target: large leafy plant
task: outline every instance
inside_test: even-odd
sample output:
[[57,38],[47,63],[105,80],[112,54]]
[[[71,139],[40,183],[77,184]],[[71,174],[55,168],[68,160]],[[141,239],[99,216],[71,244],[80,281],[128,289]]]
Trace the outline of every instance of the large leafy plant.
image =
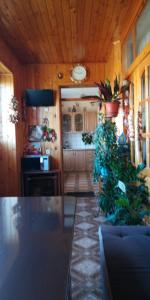
[[[137,167],[133,166],[131,162],[129,157],[124,158],[121,154],[120,147],[117,142],[116,133],[116,128],[115,123],[113,123],[109,120],[105,120],[101,114],[100,118],[100,122],[97,127],[95,133],[93,141],[94,141],[95,147],[94,177],[95,181],[102,181],[102,189],[99,195],[99,205],[102,210],[109,218],[114,224],[140,224],[144,215],[149,213],[142,209],[143,203],[147,203],[148,195],[147,188],[144,183],[144,180],[137,176],[144,166],[142,165]],[[120,181],[125,188],[124,192],[121,190],[118,184]],[[105,169],[105,173],[103,172]]]
[[100,100],[106,102],[108,102],[117,101],[121,99],[120,97],[121,91],[121,87],[119,85],[119,81],[117,77],[117,75],[114,81],[114,88],[112,88],[109,80],[107,79],[104,81],[100,81],[100,83],[96,83],[97,87],[98,85],[99,90]]

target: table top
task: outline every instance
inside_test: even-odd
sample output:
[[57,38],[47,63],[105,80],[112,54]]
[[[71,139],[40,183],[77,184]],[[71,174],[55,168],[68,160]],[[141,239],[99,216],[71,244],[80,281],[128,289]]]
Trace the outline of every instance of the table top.
[[56,197],[1,197],[0,200],[0,299],[5,300],[62,300],[66,299],[66,293],[68,282],[69,266],[70,262],[73,233],[75,208],[75,198],[67,196],[65,197],[58,196]]

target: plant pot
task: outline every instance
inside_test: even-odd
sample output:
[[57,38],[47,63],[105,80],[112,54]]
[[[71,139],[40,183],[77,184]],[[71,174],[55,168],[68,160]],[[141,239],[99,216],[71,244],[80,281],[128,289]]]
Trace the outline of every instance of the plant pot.
[[116,117],[118,114],[119,105],[119,101],[115,101],[113,102],[107,102],[105,103],[106,111],[106,117],[113,118],[111,117]]

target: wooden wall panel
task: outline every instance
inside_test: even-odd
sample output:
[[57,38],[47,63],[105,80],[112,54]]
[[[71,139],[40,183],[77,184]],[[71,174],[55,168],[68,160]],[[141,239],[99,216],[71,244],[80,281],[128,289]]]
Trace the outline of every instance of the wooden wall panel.
[[[68,86],[76,86],[76,84],[71,81],[70,77],[70,73],[72,66],[71,64],[60,64],[56,65],[46,64],[34,64],[32,65],[27,65],[24,67],[25,71],[25,77],[26,81],[25,84],[26,88],[51,88],[55,90],[56,105],[49,108],[49,126],[55,129],[57,134],[57,140],[54,144],[50,143],[43,145],[43,150],[45,146],[46,147],[50,148],[53,159],[52,163],[53,167],[61,167],[61,145],[62,141],[61,130],[61,112],[60,114],[61,108],[60,97],[59,92],[60,94],[60,87]],[[99,81],[104,79],[105,65],[101,63],[95,64],[89,63],[91,64],[85,64],[88,70],[88,76],[87,80],[83,84],[83,86],[94,86],[95,82],[99,82]],[[30,112],[28,114],[28,119],[26,124],[31,123],[35,123],[34,117],[30,115],[33,114],[30,108]],[[57,76],[58,72],[63,72],[63,78],[59,80]],[[36,108],[36,119],[37,124],[39,123],[39,119],[37,117],[39,113]],[[47,112],[44,112],[44,107],[41,114],[43,118]]]
[[121,61],[121,46],[120,41],[119,41],[112,43],[112,49],[111,49],[109,57],[107,62],[105,66],[105,78],[108,78],[111,82],[113,84],[114,79],[116,76],[117,75],[120,79],[121,82],[122,78]]
[[[22,156],[24,140],[24,127],[21,121],[16,126],[14,133],[14,137],[12,134],[13,139],[8,148],[7,143],[3,149],[3,140],[1,140],[1,152],[0,156],[6,157],[5,158],[6,165],[3,160],[3,165],[1,169],[0,176],[0,195],[20,195],[20,157]],[[7,46],[1,38],[0,40],[0,63],[1,63],[12,72],[13,76],[14,86],[14,94],[18,100],[20,104],[20,111],[21,109],[21,99],[24,87],[23,85],[24,79],[23,73],[23,69],[17,59]],[[12,137],[6,136],[7,141]],[[2,70],[1,74],[5,74],[4,70]],[[2,127],[0,123],[1,131]]]

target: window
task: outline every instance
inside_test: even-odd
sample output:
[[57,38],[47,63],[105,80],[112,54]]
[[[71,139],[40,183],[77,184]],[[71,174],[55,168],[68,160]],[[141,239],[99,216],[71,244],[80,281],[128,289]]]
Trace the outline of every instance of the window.
[[149,119],[150,113],[150,66],[146,66],[144,71],[141,76],[141,103],[142,121],[142,139],[141,143],[142,153],[142,159],[144,164],[148,167],[150,167],[150,124],[150,117]]
[[145,71],[144,71],[141,77],[141,98],[142,100],[145,99]]
[[129,128],[130,128],[129,132],[130,134],[129,138],[130,136],[130,148],[131,156],[131,160],[134,165],[135,161],[135,138],[134,136],[135,132],[134,127],[135,129],[134,118],[134,84],[131,80],[130,87],[130,95],[129,99],[130,109],[129,117],[128,121],[130,125]]
[[132,33],[130,33],[127,38],[124,45],[123,50],[123,63],[125,70],[127,70],[129,66],[130,66],[134,59],[133,52],[133,37]]
[[138,56],[142,51],[143,49],[150,40],[150,0],[148,0],[146,5],[137,21],[136,26],[136,50]]
[[139,55],[147,44],[150,42],[150,0],[147,0],[147,2],[145,6],[140,15],[133,26],[129,32],[127,37],[123,44],[123,62],[124,70],[126,71],[135,59],[137,55]]

